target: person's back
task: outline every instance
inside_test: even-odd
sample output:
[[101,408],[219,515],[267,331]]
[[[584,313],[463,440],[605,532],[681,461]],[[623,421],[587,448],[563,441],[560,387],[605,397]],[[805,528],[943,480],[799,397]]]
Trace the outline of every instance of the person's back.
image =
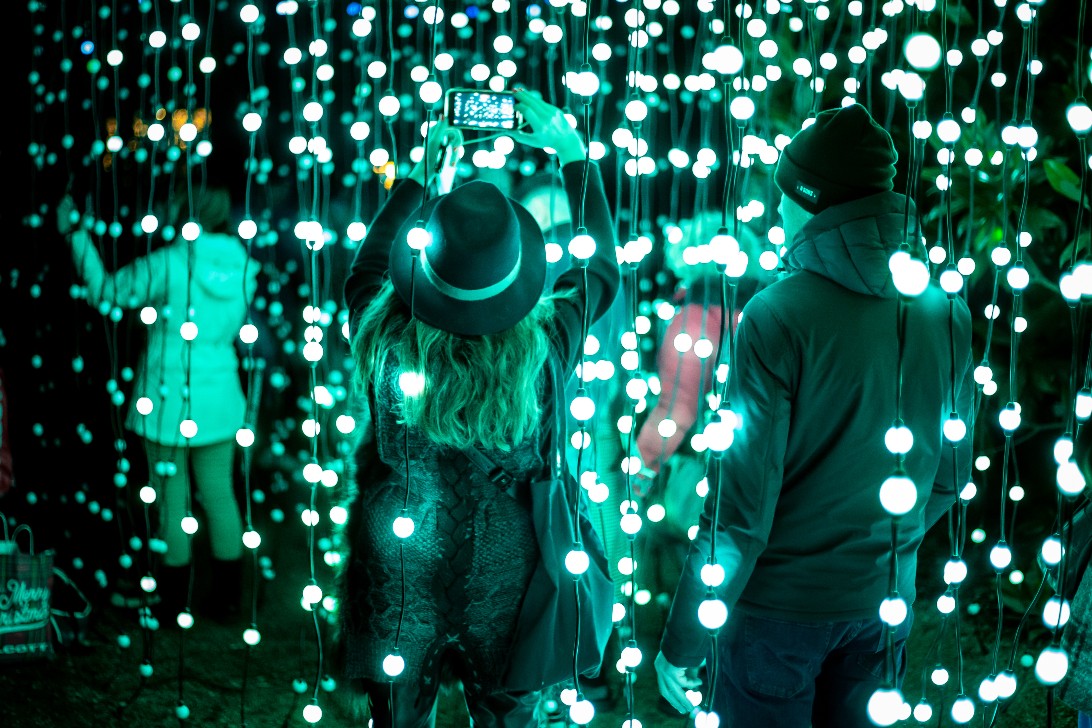
[[[887,567],[891,538],[889,521],[876,490],[893,471],[894,458],[881,437],[894,422],[899,374],[896,291],[886,261],[903,240],[904,197],[886,192],[813,218],[789,248],[788,261],[797,271],[759,292],[744,310],[752,325],[748,327],[766,349],[777,348],[776,374],[792,401],[783,403],[787,429],[783,462],[767,462],[766,467],[783,467],[781,491],[767,543],[740,598],[740,606],[774,616],[813,621],[853,619],[873,616],[888,590]],[[906,320],[901,352],[903,388],[900,413],[905,426],[918,435],[903,464],[907,475],[917,484],[919,503],[926,503],[934,476],[952,482],[953,472],[938,472],[943,455],[951,455],[951,444],[941,442],[940,427],[954,409],[953,395],[969,365],[970,350],[965,344],[952,351],[948,317],[953,316],[954,341],[969,342],[971,320],[965,303],[950,298],[933,283],[917,298],[904,300]],[[920,510],[899,525],[899,593],[913,603],[916,550],[926,527]],[[748,377],[742,367],[736,376]]]
[[[359,438],[345,533],[348,552],[340,582],[339,637],[346,677],[367,697],[375,726],[434,724],[438,687],[448,667],[461,682],[473,723],[499,728],[529,725],[542,689],[568,675],[573,661],[551,654],[549,640],[526,640],[525,615],[547,607],[534,585],[542,560],[539,536],[558,523],[542,519],[538,484],[559,458],[562,376],[575,367],[585,321],[596,321],[611,305],[619,284],[613,229],[598,167],[587,161],[583,143],[558,109],[520,91],[516,99],[533,131],[512,132],[519,141],[558,150],[569,208],[585,207],[585,227],[596,243],[585,266],[573,266],[545,293],[546,259],[541,231],[529,212],[490,183],[475,179],[421,203],[432,169],[419,162],[393,191],[372,223],[344,286],[356,369],[353,389],[373,422]],[[437,148],[445,137],[458,150],[462,135],[442,122],[431,132],[424,159],[455,163]],[[610,628],[610,603],[605,601],[584,619]],[[512,656],[534,654],[532,666]]]
[[[161,405],[148,417],[131,410],[126,426],[138,433],[163,444],[182,444],[177,424],[187,416],[181,392],[189,380],[189,417],[198,424],[198,432],[191,445],[233,438],[239,425],[238,416],[223,417],[223,412],[241,412],[245,404],[239,381],[239,364],[235,343],[245,319],[247,304],[254,297],[259,268],[237,236],[226,231],[229,200],[226,188],[208,188],[198,197],[197,218],[203,226],[199,235],[192,243],[181,237],[150,255],[148,263],[154,277],[147,285],[143,302],[158,309],[157,321],[150,327],[138,379]],[[196,336],[187,341],[178,332],[186,320],[196,325]],[[136,288],[142,284],[140,271],[133,276]],[[166,388],[166,396],[159,398],[160,380]]]
[[[890,136],[859,104],[824,112],[794,137],[782,154],[775,175],[786,236],[786,277],[755,295],[744,308],[737,332],[734,370],[712,447],[723,451],[710,466],[710,498],[676,593],[656,664],[661,692],[678,711],[690,710],[684,690],[697,682],[685,672],[708,656],[710,628],[718,630],[713,708],[732,725],[869,726],[867,707],[880,686],[899,686],[906,669],[905,646],[912,624],[917,549],[924,534],[953,503],[970,474],[970,437],[944,425],[954,413],[969,432],[973,400],[970,317],[965,301],[929,282],[925,290],[898,292],[894,282],[906,252],[921,258],[924,251],[907,222],[917,219],[911,201],[892,191],[897,156]],[[699,604],[710,600],[727,608],[723,620],[699,619]],[[709,585],[708,563],[724,568],[723,582]],[[898,583],[890,585],[893,537]],[[894,600],[881,620],[878,609],[885,598]]]

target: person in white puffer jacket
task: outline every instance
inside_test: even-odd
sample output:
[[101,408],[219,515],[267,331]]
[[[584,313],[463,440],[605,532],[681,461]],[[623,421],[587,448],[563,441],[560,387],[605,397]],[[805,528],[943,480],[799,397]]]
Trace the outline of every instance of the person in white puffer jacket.
[[235,342],[255,292],[259,264],[250,258],[238,236],[228,231],[232,200],[226,187],[194,185],[192,208],[183,185],[173,201],[171,216],[180,234],[184,224],[194,221],[201,231],[191,243],[178,233],[172,242],[110,273],[105,270],[100,254],[71,197],[66,196],[57,207],[58,230],[68,239],[77,273],[85,283],[87,303],[101,309],[110,304],[126,309],[152,309],[155,313],[141,357],[125,424],[145,443],[151,481],[157,488],[158,534],[168,545],[157,573],[163,612],[173,621],[175,611],[186,607],[191,555],[190,537],[182,530],[182,519],[194,513],[189,475],[191,466],[207,521],[212,558],[209,616],[228,619],[239,610],[243,526],[234,490],[234,438],[244,423],[246,400],[242,388]]

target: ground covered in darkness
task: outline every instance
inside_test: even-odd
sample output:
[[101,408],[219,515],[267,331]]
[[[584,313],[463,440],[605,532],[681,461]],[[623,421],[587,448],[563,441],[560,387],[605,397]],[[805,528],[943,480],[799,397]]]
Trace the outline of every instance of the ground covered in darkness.
[[[317,678],[318,650],[313,616],[299,609],[299,590],[307,581],[306,550],[279,561],[277,578],[265,584],[259,613],[262,641],[249,651],[240,636],[245,623],[230,627],[202,620],[181,639],[179,630],[161,630],[147,646],[154,663],[154,674],[143,680],[138,669],[146,651],[134,610],[98,605],[88,621],[85,644],[59,648],[55,657],[18,666],[0,665],[0,726],[7,728],[155,727],[181,725],[174,712],[181,696],[191,713],[184,725],[265,728],[307,725],[301,713],[310,700]],[[1020,664],[1023,656],[1033,657],[1050,639],[1035,609],[1024,625],[1015,652],[1019,685],[1016,695],[996,711],[976,700],[977,713],[971,725],[984,726],[1073,728],[1076,715],[1035,681],[1032,668]],[[988,575],[964,585],[961,602],[960,639],[966,693],[976,698],[980,679],[993,671],[996,636],[997,595],[994,581]],[[903,693],[912,705],[920,698],[923,672],[928,673],[936,660],[933,646],[941,624],[934,603],[939,590],[920,575],[936,575],[947,556],[946,545],[931,534],[921,554],[915,624],[910,643],[910,667]],[[651,665],[662,614],[654,601],[638,610],[639,642],[646,646],[646,660],[638,672],[633,695],[634,713],[645,728],[688,726],[688,721],[662,706]],[[1020,615],[1038,586],[1038,574],[1030,564],[1026,583],[1016,587],[1007,583],[1002,595],[1006,616],[997,659],[1002,667],[1009,660]],[[930,685],[929,698],[937,708],[943,698],[946,708],[937,711],[929,726],[955,725],[946,712],[958,690],[955,674],[957,652],[950,621],[939,654],[954,678],[942,689]],[[320,688],[319,703],[325,714],[319,726],[366,725],[366,721],[352,720],[342,687],[329,692]],[[621,728],[627,715],[627,698],[618,687],[614,707],[601,704],[593,725]],[[437,726],[443,728],[469,725],[456,693],[450,691],[443,699]],[[988,546],[969,544],[967,560],[983,558]],[[125,634],[132,640],[127,650],[120,647],[117,636]],[[294,691],[293,682],[303,680],[304,693]],[[920,725],[911,719],[899,726]]]

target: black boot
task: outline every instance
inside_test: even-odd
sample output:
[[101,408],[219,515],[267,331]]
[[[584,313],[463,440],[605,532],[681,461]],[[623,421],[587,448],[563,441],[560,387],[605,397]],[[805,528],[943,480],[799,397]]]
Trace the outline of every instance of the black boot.
[[211,577],[209,583],[209,590],[202,611],[205,616],[221,623],[233,623],[239,620],[242,610],[243,582],[243,558],[231,560],[214,559],[210,562]]
[[159,602],[155,609],[161,624],[166,626],[175,624],[178,613],[185,609],[188,596],[191,565],[175,566],[160,565],[156,574],[157,587],[155,593],[159,595]]

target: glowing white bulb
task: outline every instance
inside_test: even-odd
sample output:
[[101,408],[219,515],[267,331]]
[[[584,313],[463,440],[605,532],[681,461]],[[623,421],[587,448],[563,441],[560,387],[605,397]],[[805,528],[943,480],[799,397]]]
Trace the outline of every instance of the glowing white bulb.
[[906,101],[913,102],[921,100],[924,94],[925,88],[925,82],[923,78],[916,73],[908,72],[901,75],[898,80],[897,87],[900,93]]
[[621,652],[620,658],[622,663],[629,668],[635,668],[639,666],[643,658],[643,653],[636,645],[631,645],[624,648]]
[[1017,680],[1015,674],[1008,670],[1004,670],[995,677],[993,681],[996,694],[998,698],[1003,700],[1012,697],[1017,686]]
[[575,576],[581,575],[587,571],[590,563],[587,552],[582,549],[573,549],[566,553],[564,562],[567,570]]
[[595,713],[594,707],[591,702],[586,699],[581,699],[573,703],[569,709],[569,717],[576,725],[585,725],[591,722],[594,717]]
[[183,532],[191,536],[197,532],[198,528],[198,521],[193,515],[187,515],[181,519],[180,525]]
[[248,628],[244,630],[243,637],[244,642],[250,646],[255,646],[261,642],[261,633],[255,628]]
[[321,707],[314,703],[310,703],[303,708],[302,715],[305,721],[311,724],[317,723],[321,720],[323,713]]
[[1021,420],[1020,412],[1011,403],[1000,411],[998,417],[1000,426],[1009,433],[1020,426]]
[[730,113],[732,117],[738,121],[746,121],[753,117],[756,109],[755,103],[749,96],[738,96],[731,101],[730,106]]
[[145,416],[149,414],[153,411],[153,403],[151,399],[147,397],[139,397],[137,400],[135,405],[138,413]]
[[966,424],[958,415],[954,414],[945,421],[943,428],[943,433],[946,439],[953,443],[961,441],[965,437],[967,430]]
[[415,524],[412,518],[404,515],[400,515],[394,519],[392,526],[392,530],[398,538],[405,539],[412,535],[415,529]]
[[258,548],[261,542],[261,538],[259,532],[252,530],[244,532],[242,539],[244,546],[252,550]]
[[966,563],[961,560],[949,560],[945,565],[943,571],[943,578],[946,584],[956,584],[960,583],[966,578],[967,572]]
[[1084,101],[1075,102],[1068,107],[1066,114],[1067,120],[1074,132],[1079,135],[1086,134],[1092,127],[1092,110]]
[[698,610],[698,618],[700,623],[708,630],[716,630],[724,625],[727,619],[728,613],[726,604],[719,599],[705,599],[700,604]]
[[913,258],[907,251],[896,251],[889,260],[889,267],[895,287],[901,294],[912,297],[920,295],[926,288],[930,279],[928,268],[923,261]]
[[892,726],[898,721],[903,699],[899,690],[890,688],[878,688],[870,697],[867,704],[867,713],[871,721],[878,726]]
[[396,677],[402,673],[405,667],[405,661],[398,653],[389,654],[383,659],[382,668],[385,674],[390,677]]
[[909,428],[903,425],[890,427],[885,434],[885,444],[888,450],[895,454],[907,454],[912,448],[914,440],[912,432]]
[[1061,628],[1068,622],[1070,615],[1070,606],[1069,601],[1061,598],[1056,595],[1050,598],[1043,607],[1042,618],[1045,626],[1052,631]]
[[406,243],[412,249],[417,250],[421,250],[428,246],[432,240],[431,234],[424,227],[414,226],[407,234]]
[[954,722],[961,724],[965,724],[969,722],[973,719],[975,711],[974,703],[967,696],[959,696],[953,703],[951,709],[951,715]]
[[883,600],[879,608],[879,616],[884,623],[892,627],[898,626],[904,622],[908,614],[908,606],[904,599],[900,597],[888,597]]
[[318,604],[322,599],[323,594],[321,588],[316,584],[309,584],[303,588],[302,599],[305,604]]
[[586,260],[594,255],[596,248],[596,244],[594,240],[590,235],[584,234],[580,234],[573,237],[568,244],[568,252],[575,257],[581,260]]
[[1067,653],[1060,648],[1048,646],[1041,651],[1036,661],[1035,668],[1036,678],[1045,685],[1050,686],[1058,684],[1068,674],[1069,660]]
[[1092,415],[1092,391],[1083,387],[1078,393],[1075,400],[1075,416],[1082,422],[1087,421]]
[[386,95],[381,98],[378,105],[378,108],[381,114],[386,117],[390,117],[396,115],[400,109],[400,101],[395,95]]
[[1012,558],[1011,551],[1007,545],[1000,543],[992,548],[989,556],[991,564],[996,570],[1002,570],[1006,568],[1011,564]]
[[424,389],[425,383],[424,375],[418,372],[408,371],[404,371],[399,374],[398,381],[399,388],[404,397],[415,397],[420,395]]
[[642,518],[636,513],[627,513],[620,519],[620,527],[623,532],[630,536],[636,535],[640,530],[642,526]]
[[1007,281],[1011,288],[1015,290],[1022,290],[1026,288],[1030,281],[1030,277],[1026,268],[1019,264],[1007,270],[1006,277]]
[[1079,467],[1072,461],[1068,461],[1058,466],[1057,475],[1056,479],[1059,490],[1066,495],[1073,496],[1080,494],[1084,490],[1086,483],[1085,478]]
[[244,448],[252,446],[255,440],[255,435],[254,431],[246,427],[243,427],[236,431],[236,440],[239,445]]
[[935,685],[941,686],[946,685],[950,677],[949,673],[945,668],[937,666],[932,672],[930,678]]
[[573,399],[570,405],[570,412],[575,419],[580,422],[584,422],[591,419],[595,412],[595,404],[593,400],[585,395],[579,395]]
[[946,118],[937,123],[936,132],[939,139],[946,144],[954,144],[959,138],[961,134],[961,128],[958,122],[951,118]]
[[185,321],[180,327],[180,334],[183,339],[187,341],[192,341],[198,336],[198,328],[195,322],[191,321]]
[[964,279],[962,274],[956,269],[946,269],[941,274],[939,280],[941,287],[946,293],[955,294],[961,291],[964,284]]
[[717,452],[722,452],[728,449],[734,441],[734,428],[722,420],[712,420],[705,425],[703,432],[703,440],[710,451]]
[[646,104],[642,101],[638,99],[633,99],[626,104],[625,111],[625,115],[628,120],[632,122],[641,122],[647,117],[648,109]]
[[706,564],[701,567],[700,574],[701,580],[703,584],[709,587],[715,588],[719,586],[724,582],[725,576],[725,569],[719,564]]
[[1040,553],[1043,561],[1047,566],[1052,567],[1058,565],[1062,558],[1064,550],[1060,540],[1056,535],[1051,535],[1045,539],[1042,545]]
[[151,504],[155,502],[157,497],[156,490],[152,486],[146,485],[140,488],[139,495],[141,501],[147,504]]
[[913,718],[920,723],[926,723],[930,721],[933,715],[933,710],[930,704],[926,702],[919,702],[913,709]]
[[917,490],[915,484],[910,478],[902,475],[894,475],[888,477],[881,486],[879,495],[881,504],[887,513],[893,516],[901,516],[911,511],[915,506],[917,499]]
[[439,83],[434,80],[430,80],[423,83],[419,91],[419,96],[424,103],[430,105],[439,101],[443,94],[443,90]]
[[250,112],[245,114],[242,120],[243,128],[248,132],[252,133],[258,131],[262,125],[262,119],[261,115],[255,112]]
[[913,68],[923,71],[930,71],[936,69],[941,62],[942,50],[936,38],[926,32],[911,34],[904,43],[903,51],[907,61]]
[[308,341],[303,348],[303,355],[306,360],[313,363],[320,361],[323,355],[323,347],[318,341]]

